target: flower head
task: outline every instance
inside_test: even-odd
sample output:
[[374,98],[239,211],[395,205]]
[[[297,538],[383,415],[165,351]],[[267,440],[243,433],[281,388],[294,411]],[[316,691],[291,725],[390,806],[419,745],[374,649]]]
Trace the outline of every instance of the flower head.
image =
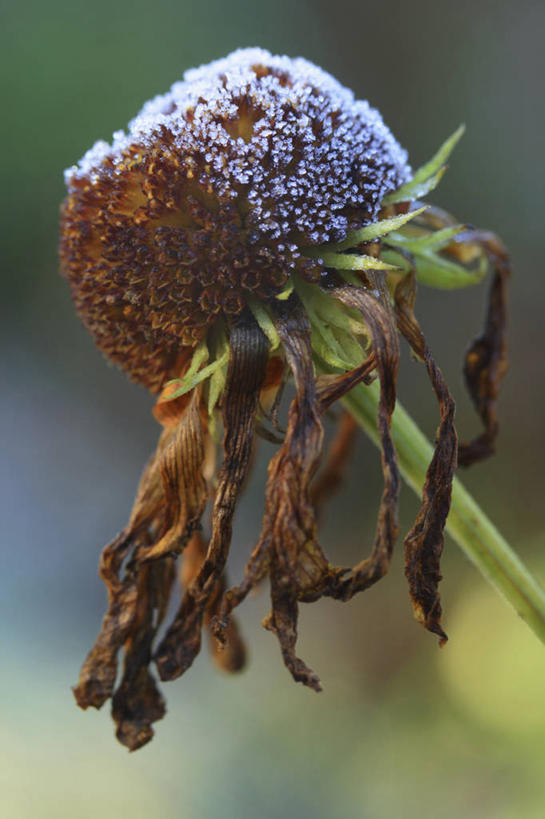
[[205,67],[191,71],[167,93],[147,103],[125,132],[116,132],[111,145],[100,141],[65,176],[70,193],[64,205],[61,249],[62,267],[71,285],[77,309],[102,350],[134,378],[155,391],[176,374],[182,348],[200,340],[218,316],[233,317],[242,311],[248,293],[264,299],[280,291],[295,270],[307,281],[319,281],[323,268],[315,261],[301,256],[301,248],[339,240],[374,219],[384,196],[409,178],[406,156],[383,123],[379,114],[324,72],[305,60],[274,57],[261,49],[246,49]]
[[[312,64],[250,48],[188,73],[169,93],[152,100],[111,145],[99,141],[66,175],[68,195],[62,209],[60,260],[78,311],[102,351],[139,382],[160,395],[154,413],[165,429],[143,475],[128,525],[102,554],[101,571],[111,598],[101,632],[85,662],[75,694],[79,705],[99,707],[111,696],[118,738],[133,750],[153,736],[152,723],[164,715],[164,704],[148,665],[154,660],[162,680],[174,679],[188,669],[199,652],[203,627],[212,633],[215,659],[226,670],[237,670],[244,663],[244,650],[232,613],[256,584],[270,577],[271,612],[263,624],[277,636],[285,664],[295,679],[319,691],[319,677],[296,655],[298,605],[327,595],[344,601],[375,583],[388,569],[396,536],[399,475],[391,431],[401,334],[426,367],[439,404],[441,420],[416,522],[405,539],[406,571],[415,616],[444,643],[438,587],[443,536],[458,453],[452,397],[426,343],[414,313],[417,279],[446,289],[479,282],[491,264],[496,270],[485,330],[466,357],[466,379],[485,431],[458,451],[465,464],[491,453],[497,431],[496,398],[505,363],[505,282],[510,268],[497,237],[457,224],[447,213],[415,202],[436,187],[461,130],[445,143],[432,160],[412,175],[406,157],[377,112]],[[338,436],[320,473],[324,411],[357,386],[378,392],[377,436],[381,446],[384,487],[371,554],[351,569],[331,565],[318,542],[317,518],[323,503],[337,485],[357,427],[349,414],[342,417]],[[280,443],[268,470],[263,527],[241,583],[229,589],[225,576],[235,506],[249,471],[255,433]],[[183,591],[178,612],[157,646],[155,640],[172,592],[179,555]],[[277,421],[282,388],[291,378],[295,391],[284,432]],[[223,462],[216,470],[217,425],[224,427]],[[207,503],[212,506],[212,531],[206,539],[201,522]],[[116,689],[117,653],[125,650],[124,673]]]

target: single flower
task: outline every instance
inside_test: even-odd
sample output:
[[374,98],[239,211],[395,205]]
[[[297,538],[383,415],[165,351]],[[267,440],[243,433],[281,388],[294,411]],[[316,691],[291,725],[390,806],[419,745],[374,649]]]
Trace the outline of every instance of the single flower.
[[[128,525],[102,553],[100,572],[109,590],[109,607],[95,645],[85,661],[75,693],[79,705],[100,707],[110,696],[119,739],[132,750],[149,741],[166,708],[149,668],[153,660],[163,681],[185,673],[200,651],[203,628],[210,631],[215,659],[226,670],[239,670],[245,653],[232,612],[253,587],[269,577],[272,609],[263,624],[277,636],[284,662],[294,678],[319,692],[320,679],[296,654],[298,605],[325,596],[346,600],[375,583],[387,571],[398,531],[397,512],[400,479],[390,423],[395,406],[400,334],[427,369],[439,405],[440,423],[417,519],[405,539],[406,571],[415,617],[445,642],[438,589],[443,535],[457,460],[466,464],[492,453],[497,432],[496,395],[505,369],[505,286],[510,264],[495,236],[457,223],[448,214],[419,202],[438,184],[461,129],[417,173],[377,112],[311,63],[248,48],[188,73],[170,92],[147,103],[125,132],[114,133],[112,145],[99,141],[66,175],[68,194],[62,208],[60,257],[77,311],[100,349],[132,378],[159,396],[154,412],[164,429],[142,478]],[[379,383],[378,418],[384,486],[371,553],[352,569],[331,565],[318,540],[317,519],[322,504],[338,486],[356,431],[355,420],[345,413],[321,471],[324,412],[359,384]],[[466,355],[466,382],[485,429],[478,438],[458,448],[453,400],[415,318],[416,281],[448,289],[479,282],[491,266],[495,270],[485,330]],[[240,583],[230,588],[225,575],[236,503],[248,476],[256,433],[280,444],[269,466],[262,530]],[[155,643],[178,573],[183,590],[179,609],[157,645]],[[295,389],[284,431],[278,421],[281,392],[290,379]],[[201,522],[208,503],[212,509],[211,535],[206,537]],[[124,669],[116,688],[117,655],[124,648]],[[224,426],[221,464],[216,466],[220,423]]]

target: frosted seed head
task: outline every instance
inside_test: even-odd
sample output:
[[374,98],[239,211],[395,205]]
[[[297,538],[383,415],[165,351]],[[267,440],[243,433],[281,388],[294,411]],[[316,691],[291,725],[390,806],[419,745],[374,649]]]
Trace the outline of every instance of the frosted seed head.
[[[101,140],[65,173],[69,194],[63,208],[61,248],[62,269],[70,282],[76,306],[101,348],[135,378],[155,390],[171,375],[181,348],[198,340],[218,313],[203,311],[202,291],[215,277],[230,305],[240,302],[250,280],[253,294],[264,299],[278,291],[300,259],[299,246],[337,241],[375,218],[383,196],[411,178],[406,155],[375,110],[315,65],[303,59],[274,56],[259,48],[241,49],[223,59],[190,71],[166,93],[146,103],[125,131],[115,131],[111,145]],[[315,273],[305,268],[300,274],[315,280]]]

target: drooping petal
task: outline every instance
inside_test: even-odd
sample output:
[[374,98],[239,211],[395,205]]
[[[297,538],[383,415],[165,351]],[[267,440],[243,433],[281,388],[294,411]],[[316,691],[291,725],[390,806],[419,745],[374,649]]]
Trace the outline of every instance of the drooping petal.
[[[164,521],[164,499],[160,471],[161,458],[172,440],[172,430],[166,430],[161,436],[156,453],[152,456],[141,478],[135,502],[128,525],[103,551],[100,562],[100,575],[108,588],[109,604],[98,636],[82,667],[78,684],[73,691],[78,704],[84,709],[91,706],[99,709],[112,694],[117,673],[117,655],[130,633],[139,604],[137,559],[150,544],[149,530],[162,528]],[[121,572],[124,562],[128,559],[123,578]]]
[[376,370],[377,364],[375,354],[372,352],[361,365],[341,374],[330,374],[322,375],[317,378],[317,394],[320,406],[320,411],[323,413],[335,402],[339,400],[355,386],[360,383],[371,383],[373,379],[372,374]]
[[507,340],[506,336],[507,314],[507,285],[511,270],[508,254],[499,239],[493,233],[474,231],[465,239],[477,242],[488,258],[494,270],[494,274],[489,291],[484,330],[473,342],[465,357],[464,374],[466,384],[471,398],[484,426],[484,431],[469,442],[460,444],[458,460],[461,466],[468,466],[475,462],[488,457],[495,453],[495,442],[499,429],[497,407],[500,386],[507,369]]
[[278,563],[278,553],[274,552],[271,559],[270,575],[271,589],[271,611],[263,621],[263,626],[275,634],[279,642],[284,663],[296,682],[300,682],[319,693],[323,689],[319,677],[297,655],[295,650],[297,638],[298,604],[296,588],[286,578],[282,568]]
[[344,600],[350,599],[354,594],[371,586],[385,574],[389,567],[394,544],[398,533],[397,510],[399,490],[399,475],[396,456],[390,430],[391,418],[395,406],[397,373],[399,362],[399,347],[396,329],[388,297],[379,278],[377,284],[378,298],[366,289],[347,284],[336,285],[328,289],[329,294],[346,305],[359,311],[367,324],[380,381],[381,393],[378,416],[378,425],[382,448],[382,468],[384,480],[384,488],[381,500],[373,548],[370,556],[359,563],[349,572],[338,570],[335,581],[327,592],[330,596]]
[[323,431],[313,369],[310,324],[297,295],[293,293],[286,302],[278,302],[274,307],[275,327],[282,343],[285,356],[294,378],[296,394],[289,408],[287,429],[284,442],[270,463],[266,488],[264,522],[257,549],[259,554],[269,553],[272,610],[263,624],[276,634],[280,644],[284,661],[295,679],[316,690],[322,690],[318,678],[295,654],[297,630],[298,599],[314,599],[320,595],[324,580],[329,574],[329,565],[317,543],[317,530],[314,509],[310,496],[310,485],[320,459],[323,440]]
[[152,656],[152,643],[166,611],[175,572],[173,558],[168,558],[144,566],[139,574],[137,591],[138,601],[137,612],[125,645],[124,668],[120,683],[112,698],[112,717],[117,727],[116,734],[118,740],[132,751],[141,747],[152,739],[154,734],[152,723],[162,718],[166,712],[164,700],[149,669]]
[[[507,285],[511,270],[510,260],[506,250],[497,236],[491,232],[471,229],[457,223],[452,215],[437,207],[430,207],[424,212],[419,214],[412,224],[421,230],[421,234],[409,239],[402,237],[403,241],[396,250],[405,256],[404,266],[410,272],[415,263],[418,280],[436,287],[459,287],[477,283],[493,268],[493,277],[489,290],[484,330],[471,345],[465,356],[464,379],[470,396],[484,427],[484,431],[468,442],[459,444],[458,465],[468,466],[493,454],[498,431],[497,402],[502,381],[507,369]],[[398,243],[399,235],[393,242]]]
[[192,393],[191,398],[176,427],[169,446],[165,448],[160,464],[160,468],[165,504],[165,520],[163,529],[159,534],[159,539],[145,554],[144,559],[148,561],[157,559],[169,554],[176,554],[182,551],[194,530],[200,525],[200,521],[207,499],[207,489],[203,473],[205,454],[205,437],[200,412],[201,396],[198,388]]
[[230,329],[230,357],[222,408],[225,431],[224,446],[224,459],[219,475],[213,514],[213,530],[206,557],[197,575],[184,595],[178,613],[157,650],[155,657],[161,680],[174,679],[189,668],[200,649],[203,617],[224,570],[231,539],[233,514],[248,468],[252,451],[255,416],[268,358],[268,341],[248,310],[234,320]]
[[430,631],[439,636],[441,646],[448,638],[441,626],[441,607],[438,585],[441,580],[440,563],[444,542],[444,530],[450,506],[453,479],[457,463],[457,436],[454,424],[455,404],[441,373],[432,356],[414,314],[416,287],[415,277],[413,273],[400,281],[395,292],[395,306],[399,328],[417,357],[424,362],[439,405],[441,419],[436,435],[434,454],[428,468],[422,494],[422,503],[413,527],[405,539],[405,570],[415,617]]

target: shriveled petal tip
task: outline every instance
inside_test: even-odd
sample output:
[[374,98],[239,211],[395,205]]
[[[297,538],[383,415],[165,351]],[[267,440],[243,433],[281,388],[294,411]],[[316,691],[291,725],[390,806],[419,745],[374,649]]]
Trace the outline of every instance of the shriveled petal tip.
[[137,600],[136,582],[132,571],[121,582],[119,575],[122,562],[130,551],[138,548],[138,540],[125,533],[123,533],[105,549],[102,558],[102,576],[108,588],[109,596],[109,607],[103,621],[101,630],[92,649],[83,664],[78,683],[73,690],[78,705],[84,709],[91,706],[99,709],[112,694],[117,674],[117,655],[128,636],[136,612]]
[[295,654],[295,647],[297,639],[297,630],[298,608],[296,595],[287,589],[274,565],[271,570],[271,594],[272,610],[263,621],[262,626],[275,634],[279,642],[284,663],[294,680],[319,693],[323,690],[319,677]]
[[164,700],[148,667],[151,660],[152,644],[166,609],[175,573],[173,560],[169,560],[148,565],[140,572],[138,588],[138,611],[125,647],[124,668],[122,678],[112,700],[112,717],[117,727],[116,734],[119,741],[131,750],[136,750],[151,740],[154,734],[152,724],[163,717],[166,712]]

